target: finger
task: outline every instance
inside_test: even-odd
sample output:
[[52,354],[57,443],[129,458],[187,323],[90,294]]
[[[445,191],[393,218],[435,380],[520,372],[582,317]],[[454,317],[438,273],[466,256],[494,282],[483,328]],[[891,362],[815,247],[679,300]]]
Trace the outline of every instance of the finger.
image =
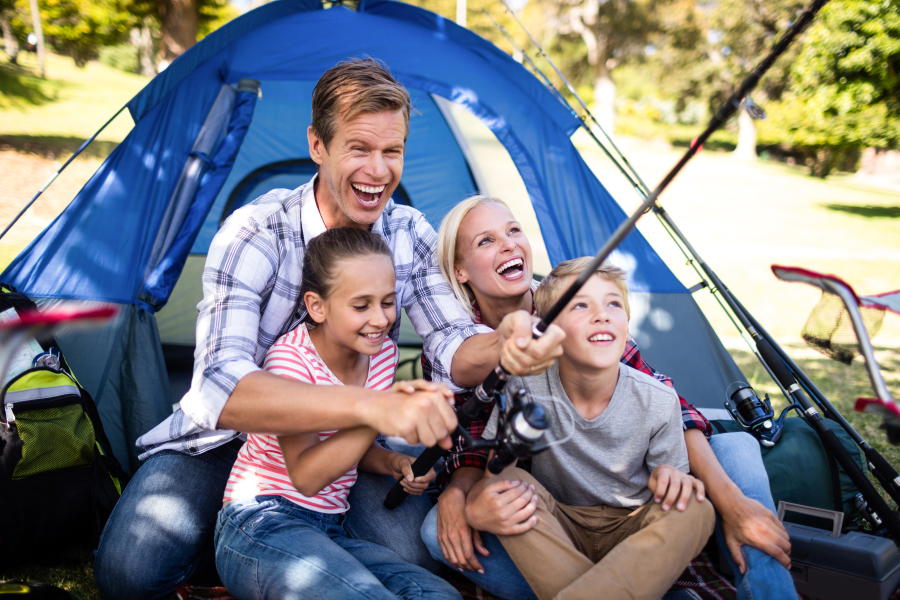
[[743,555],[741,551],[741,544],[733,538],[731,538],[726,540],[726,544],[731,554],[733,560],[738,567],[743,576],[746,572],[746,567]]
[[694,482],[694,486],[696,490],[696,494],[697,500],[701,502],[705,500],[705,486],[703,482],[699,479],[695,478]]
[[657,477],[656,489],[654,491],[654,501],[657,503],[661,503],[669,486],[669,476],[668,471],[662,470]]
[[791,563],[790,556],[779,547],[773,544],[765,544],[759,549],[774,558],[786,568],[790,569]]
[[526,532],[532,529],[536,525],[538,520],[537,516],[532,516],[532,517],[521,523],[512,526],[508,528],[506,535],[518,535]]
[[[477,530],[473,530],[473,544],[477,552],[483,556],[489,556],[490,552],[489,551],[484,544],[482,538],[480,534]],[[478,557],[475,557],[476,562]]]
[[679,477],[675,476],[669,482],[666,494],[662,502],[662,507],[664,511],[669,509],[674,506],[680,494],[683,482]]
[[681,483],[681,490],[678,498],[676,507],[678,511],[684,511],[687,507],[689,501],[694,491],[694,487],[689,479],[683,479]]
[[436,474],[433,467],[425,474],[414,478],[414,482],[422,482],[426,484],[436,478]]
[[426,489],[427,491],[427,486],[422,487],[422,486],[407,482],[405,479],[400,480],[401,487],[409,494],[417,496],[423,494]]
[[538,497],[536,493],[522,508],[512,515],[510,519],[510,525],[518,525],[525,522],[535,515],[538,504]]
[[405,481],[410,482],[414,481],[415,477],[412,468],[410,460],[403,460],[401,464],[401,469],[402,477]]
[[483,493],[495,494],[500,494],[507,490],[520,486],[523,482],[516,480],[497,480],[487,484],[484,488]]

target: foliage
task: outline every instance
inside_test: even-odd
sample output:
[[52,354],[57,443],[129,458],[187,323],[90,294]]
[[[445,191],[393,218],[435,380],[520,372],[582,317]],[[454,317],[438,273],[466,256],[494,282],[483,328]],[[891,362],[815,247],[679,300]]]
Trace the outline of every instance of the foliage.
[[104,47],[99,52],[98,60],[103,64],[122,71],[131,73],[135,73],[138,66],[138,56],[136,47],[128,43],[118,44],[118,45]]
[[198,40],[204,37],[230,21],[240,16],[240,12],[237,7],[228,0],[198,0],[198,10],[199,14],[198,25]]
[[792,85],[783,102],[770,109],[771,120],[760,131],[769,138],[778,136],[805,155],[814,175],[824,177],[849,153],[868,146],[896,148],[900,142],[900,1],[835,0],[823,9],[818,21],[809,31],[807,43],[792,72]]

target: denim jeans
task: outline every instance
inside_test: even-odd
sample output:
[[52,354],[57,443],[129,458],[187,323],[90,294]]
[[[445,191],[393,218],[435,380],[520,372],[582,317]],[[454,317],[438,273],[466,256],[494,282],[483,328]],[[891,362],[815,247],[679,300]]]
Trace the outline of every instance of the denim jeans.
[[[738,600],[796,600],[797,596],[790,572],[771,556],[755,548],[745,545],[741,549],[747,569],[746,575],[741,575],[725,543],[720,515],[717,519],[716,531],[717,541],[734,574]],[[758,442],[749,434],[740,432],[713,435],[710,440],[710,444],[719,462],[729,477],[747,497],[758,501],[774,513],[775,509]]]
[[330,598],[337,600],[354,599],[461,599],[453,586],[423,568],[410,564],[393,551],[373,543],[348,537],[343,527],[344,515],[319,513],[277,496],[259,496],[252,499],[232,502],[220,511],[215,536],[216,564],[223,581],[230,592],[240,600]]
[[[484,574],[467,570],[462,573],[476,585],[496,596],[510,600],[536,600],[536,596],[497,537],[484,531],[481,535],[484,545],[490,554],[486,557],[478,554],[477,557],[483,568]],[[456,568],[444,558],[438,539],[437,528],[437,505],[426,516],[421,528],[421,536],[433,558],[452,568]]]
[[179,586],[195,577],[216,582],[213,552],[213,537],[217,513],[221,508],[225,485],[242,442],[236,440],[218,448],[194,456],[172,451],[164,451],[152,456],[138,469],[116,505],[102,533],[95,560],[94,576],[101,595],[106,600],[152,600],[166,596]]

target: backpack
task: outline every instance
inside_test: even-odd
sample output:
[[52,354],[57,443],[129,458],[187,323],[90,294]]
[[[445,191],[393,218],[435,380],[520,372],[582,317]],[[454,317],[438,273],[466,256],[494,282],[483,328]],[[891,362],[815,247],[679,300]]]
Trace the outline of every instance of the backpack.
[[[25,561],[38,556],[45,557],[86,542],[96,543],[108,517],[121,494],[126,475],[113,455],[93,400],[72,373],[52,336],[47,335],[37,340],[30,340],[14,359],[10,376],[0,392],[0,564]],[[0,283],[0,319],[38,309],[32,300]],[[37,350],[41,350],[37,357],[31,357]],[[26,365],[30,357],[34,364]]]

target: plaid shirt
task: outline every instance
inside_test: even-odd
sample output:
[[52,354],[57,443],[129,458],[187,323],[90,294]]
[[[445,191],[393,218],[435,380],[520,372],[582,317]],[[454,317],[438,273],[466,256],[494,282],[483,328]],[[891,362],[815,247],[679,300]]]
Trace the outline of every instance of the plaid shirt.
[[[463,438],[458,438],[445,462],[445,467],[439,475],[437,481],[438,488],[443,489],[449,482],[451,473],[460,467],[473,467],[483,470],[487,467],[487,452],[468,449]],[[642,357],[637,344],[633,338],[629,337],[620,361],[628,366],[653,377],[667,386],[674,389],[674,384],[671,378],[654,370]],[[701,430],[708,439],[712,433],[711,425],[700,412],[679,395],[684,430],[695,428]],[[486,420],[474,420],[466,431],[476,440],[483,437]],[[476,302],[473,307],[477,323],[481,324],[481,314]],[[456,395],[456,405],[460,406],[467,400],[467,396]],[[493,403],[484,408],[482,414],[490,415],[493,408]],[[531,285],[532,294],[537,288],[539,282],[533,281]]]
[[[181,409],[136,442],[145,449],[142,459],[166,448],[192,454],[208,451],[241,435],[234,431],[215,430],[218,419],[232,391],[243,377],[259,369],[266,352],[280,336],[295,328],[307,314],[299,296],[303,259],[308,241],[326,229],[315,202],[314,179],[295,190],[273,190],[232,214],[212,242],[202,275],[203,299],[198,306],[197,349],[191,388],[181,401]],[[401,305],[424,341],[423,350],[432,359],[434,380],[444,382],[456,390],[449,373],[453,354],[468,336],[492,331],[485,326],[472,323],[442,276],[435,257],[436,232],[419,211],[390,201],[371,230],[384,238],[393,253],[398,301],[397,317],[389,337],[398,341]]]

